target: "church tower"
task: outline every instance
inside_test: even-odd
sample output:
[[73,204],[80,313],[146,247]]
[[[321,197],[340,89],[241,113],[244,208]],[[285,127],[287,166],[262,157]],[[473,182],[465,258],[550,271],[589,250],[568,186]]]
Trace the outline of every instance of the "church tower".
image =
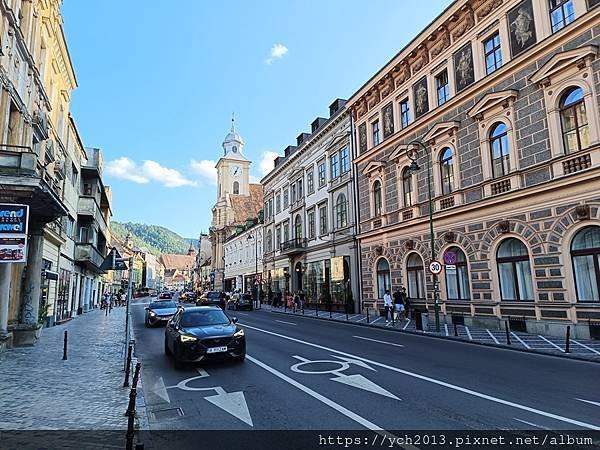
[[231,130],[227,135],[222,145],[224,153],[217,163],[217,203],[225,198],[227,194],[240,195],[249,195],[249,170],[251,162],[243,155],[243,149],[245,144],[241,136],[236,132],[234,119],[232,117],[232,123]]

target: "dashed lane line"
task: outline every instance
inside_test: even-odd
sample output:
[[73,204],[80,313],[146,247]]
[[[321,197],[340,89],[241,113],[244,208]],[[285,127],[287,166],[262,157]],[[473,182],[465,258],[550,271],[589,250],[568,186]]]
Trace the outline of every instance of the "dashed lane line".
[[596,406],[600,406],[600,402],[597,402],[583,399],[577,398],[575,399],[577,400],[586,403],[591,404]]
[[354,338],[361,339],[374,342],[390,345],[400,347],[404,347],[404,345],[394,343],[365,337],[359,336],[353,336]]
[[285,324],[292,325],[296,326],[298,324],[294,323],[280,320],[276,320],[276,322],[284,323]]
[[513,420],[515,420],[530,426],[547,430],[550,430],[550,428],[543,426],[530,422],[517,418],[513,418]]
[[551,413],[497,397],[489,395],[430,377],[375,361],[356,355],[288,336],[249,325],[244,325],[248,328],[274,336],[312,347],[335,353],[352,358],[399,373],[415,378],[472,396],[521,410],[526,411],[573,425],[597,431],[600,431],[600,426],[573,419],[556,414]]

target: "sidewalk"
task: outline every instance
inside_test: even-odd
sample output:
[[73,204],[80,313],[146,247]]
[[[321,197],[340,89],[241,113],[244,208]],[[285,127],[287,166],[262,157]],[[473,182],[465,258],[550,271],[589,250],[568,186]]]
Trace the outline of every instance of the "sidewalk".
[[507,348],[524,351],[557,355],[596,362],[600,362],[600,340],[590,340],[570,339],[570,353],[565,353],[565,340],[556,337],[536,335],[510,331],[510,345],[507,345],[506,331],[471,327],[460,325],[456,326],[457,337],[453,325],[440,324],[440,333],[436,333],[432,315],[429,319],[429,327],[427,331],[418,331],[414,321],[409,319],[387,324],[384,317],[374,316],[367,317],[363,314],[348,314],[336,312],[318,311],[314,309],[296,312],[283,308],[272,308],[268,305],[262,305],[262,307],[276,313],[291,315],[301,315],[318,320],[332,321],[346,323],[351,323],[357,326],[362,326],[388,329],[400,332],[406,332],[420,335],[425,334],[433,337],[464,341],[479,344]]
[[[43,329],[41,338],[35,346],[10,349],[0,355],[0,430],[29,430],[33,429],[60,430],[69,429],[110,430],[127,428],[127,419],[124,415],[128,404],[129,389],[122,387],[124,377],[122,357],[125,315],[125,308],[119,306],[106,316],[104,310],[93,310],[62,325]],[[64,330],[68,330],[68,360],[62,361]]]

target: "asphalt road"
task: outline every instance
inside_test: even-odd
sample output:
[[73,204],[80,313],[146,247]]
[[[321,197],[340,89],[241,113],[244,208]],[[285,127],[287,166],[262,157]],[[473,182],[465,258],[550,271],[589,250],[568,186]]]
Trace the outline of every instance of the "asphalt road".
[[144,308],[149,299],[137,299],[131,307],[138,355],[142,361],[142,376],[145,400],[150,412],[150,429],[233,430],[404,430],[600,430],[600,364],[473,345],[301,317],[288,317],[265,310],[235,313],[247,335],[247,360],[242,363],[217,363],[191,366],[175,371],[172,361],[163,352],[164,328],[144,328]]

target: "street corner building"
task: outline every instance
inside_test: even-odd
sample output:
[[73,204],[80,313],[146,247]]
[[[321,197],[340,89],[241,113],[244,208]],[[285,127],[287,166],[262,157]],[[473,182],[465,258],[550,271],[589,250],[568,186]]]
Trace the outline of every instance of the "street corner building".
[[263,260],[266,289],[269,296],[283,295],[287,291],[295,293],[302,290],[305,296],[304,307],[341,311],[356,312],[360,308],[359,289],[358,255],[356,241],[354,170],[352,166],[353,152],[350,114],[344,99],[337,99],[329,106],[329,118],[318,117],[311,123],[310,133],[302,132],[296,139],[296,144],[285,148],[283,154],[275,159],[274,169],[263,178],[265,219],[264,228],[264,255]]
[[[406,287],[410,303],[416,310],[433,312],[436,289],[439,294],[439,311],[450,322],[501,328],[509,320],[515,330],[563,336],[569,324],[575,337],[600,336],[600,2],[596,0],[478,0],[453,3],[348,100],[357,147],[355,162],[358,185],[358,235],[361,251],[361,293],[365,306],[381,306],[384,292]],[[433,255],[444,266],[437,284],[428,269]]]
[[78,86],[62,28],[61,1],[14,0],[0,3],[0,67],[2,86],[0,96],[0,203],[27,205],[29,209],[28,244],[24,249],[26,262],[0,262],[0,350],[13,345],[25,345],[35,343],[43,327],[67,320],[97,305],[102,293],[110,283],[100,268],[110,242],[111,190],[102,183],[102,156],[99,149],[84,147],[69,109],[71,93]]

